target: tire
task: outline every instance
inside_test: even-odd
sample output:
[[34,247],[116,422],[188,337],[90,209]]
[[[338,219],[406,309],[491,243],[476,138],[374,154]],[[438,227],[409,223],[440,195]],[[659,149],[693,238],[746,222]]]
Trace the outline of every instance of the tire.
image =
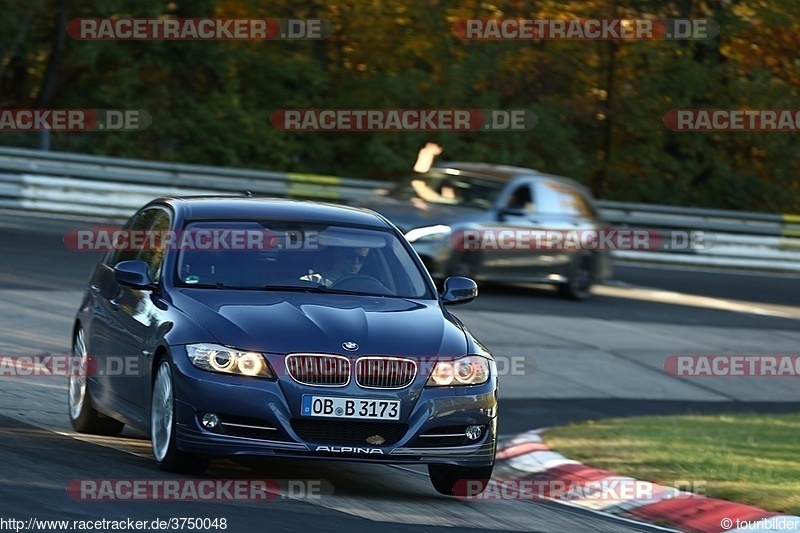
[[83,433],[111,436],[116,436],[123,430],[124,423],[103,415],[93,408],[89,391],[89,382],[87,374],[89,358],[83,329],[78,328],[73,339],[72,357],[68,386],[68,408],[71,424],[76,431]]
[[198,475],[204,473],[211,461],[176,449],[176,429],[174,393],[172,366],[168,358],[163,357],[156,366],[156,375],[153,383],[150,415],[151,423],[151,441],[154,458],[160,469],[171,472]]
[[586,257],[579,260],[576,267],[572,268],[568,279],[566,283],[558,285],[558,291],[560,296],[567,299],[576,300],[585,300],[591,297],[591,290],[594,283],[595,275],[590,258]]
[[449,496],[466,497],[473,497],[483,492],[487,487],[493,471],[493,464],[486,467],[461,467],[437,464],[429,464],[428,468],[430,480],[435,490],[441,494]]

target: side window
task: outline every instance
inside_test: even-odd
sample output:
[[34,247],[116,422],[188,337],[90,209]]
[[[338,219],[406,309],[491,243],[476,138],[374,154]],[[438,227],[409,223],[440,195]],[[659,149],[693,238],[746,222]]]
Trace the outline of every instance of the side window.
[[[148,248],[141,250],[138,258],[148,264],[150,277],[157,282],[160,278],[161,268],[166,250],[163,246],[157,249]],[[155,218],[152,224],[148,229],[152,232],[160,235],[164,235],[166,231],[170,229],[171,218],[168,212],[157,208]],[[157,240],[162,242],[162,239]]]
[[[133,247],[122,242],[114,243],[119,248],[109,252],[104,260],[105,264],[112,267],[121,261],[134,260],[141,260],[147,263],[149,267],[149,274],[154,281],[158,281],[165,251],[164,249],[149,249],[146,244],[153,241],[145,237],[144,242],[144,249]],[[141,233],[147,231],[164,232],[170,229],[171,218],[168,212],[160,208],[151,208],[136,215],[124,228],[128,232],[128,240],[134,232]]]
[[565,215],[590,217],[594,215],[591,207],[583,196],[576,190],[568,185],[553,181],[542,181],[537,184],[537,188],[541,206],[542,213]]
[[[114,243],[115,249],[109,252],[106,256],[104,263],[112,267],[121,261],[134,260],[138,258],[140,250],[133,249],[129,246],[125,246],[123,242],[118,241]],[[152,225],[156,217],[160,211],[154,208],[136,214],[123,229],[127,231],[141,231],[148,230]]]
[[510,209],[521,210],[530,213],[536,212],[536,206],[530,184],[524,184],[514,188],[506,201],[506,207]]
[[597,215],[596,211],[583,195],[578,192],[573,190],[571,193],[574,197],[574,201],[580,215],[584,217],[596,217]]

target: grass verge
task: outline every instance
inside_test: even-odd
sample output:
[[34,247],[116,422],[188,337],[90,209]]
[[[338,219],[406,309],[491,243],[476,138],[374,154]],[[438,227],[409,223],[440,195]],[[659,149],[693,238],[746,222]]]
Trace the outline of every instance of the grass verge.
[[703,495],[754,505],[777,512],[800,515],[800,413],[786,415],[764,414],[734,414],[645,417],[592,421],[551,429],[544,434],[544,440],[549,447],[571,459],[628,476],[686,490],[683,482],[689,482]]

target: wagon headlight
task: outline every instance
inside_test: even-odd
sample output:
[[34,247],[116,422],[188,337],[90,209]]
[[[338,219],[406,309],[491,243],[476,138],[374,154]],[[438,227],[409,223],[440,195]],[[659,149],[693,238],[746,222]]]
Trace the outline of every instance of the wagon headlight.
[[195,367],[208,371],[265,378],[274,378],[268,363],[261,353],[241,351],[215,344],[204,343],[200,344],[187,345],[187,353],[190,360]]
[[479,356],[467,356],[451,362],[440,361],[436,363],[425,386],[443,386],[476,385],[484,383],[489,379],[489,360]]

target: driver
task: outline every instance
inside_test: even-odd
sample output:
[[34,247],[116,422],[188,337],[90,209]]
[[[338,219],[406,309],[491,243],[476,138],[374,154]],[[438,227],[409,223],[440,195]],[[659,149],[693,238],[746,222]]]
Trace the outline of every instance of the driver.
[[328,287],[334,284],[338,280],[347,276],[357,275],[360,271],[365,261],[369,254],[369,248],[356,248],[336,247],[333,252],[333,260],[331,264],[321,272],[310,271],[308,274],[301,277],[301,281],[310,281],[322,284]]

